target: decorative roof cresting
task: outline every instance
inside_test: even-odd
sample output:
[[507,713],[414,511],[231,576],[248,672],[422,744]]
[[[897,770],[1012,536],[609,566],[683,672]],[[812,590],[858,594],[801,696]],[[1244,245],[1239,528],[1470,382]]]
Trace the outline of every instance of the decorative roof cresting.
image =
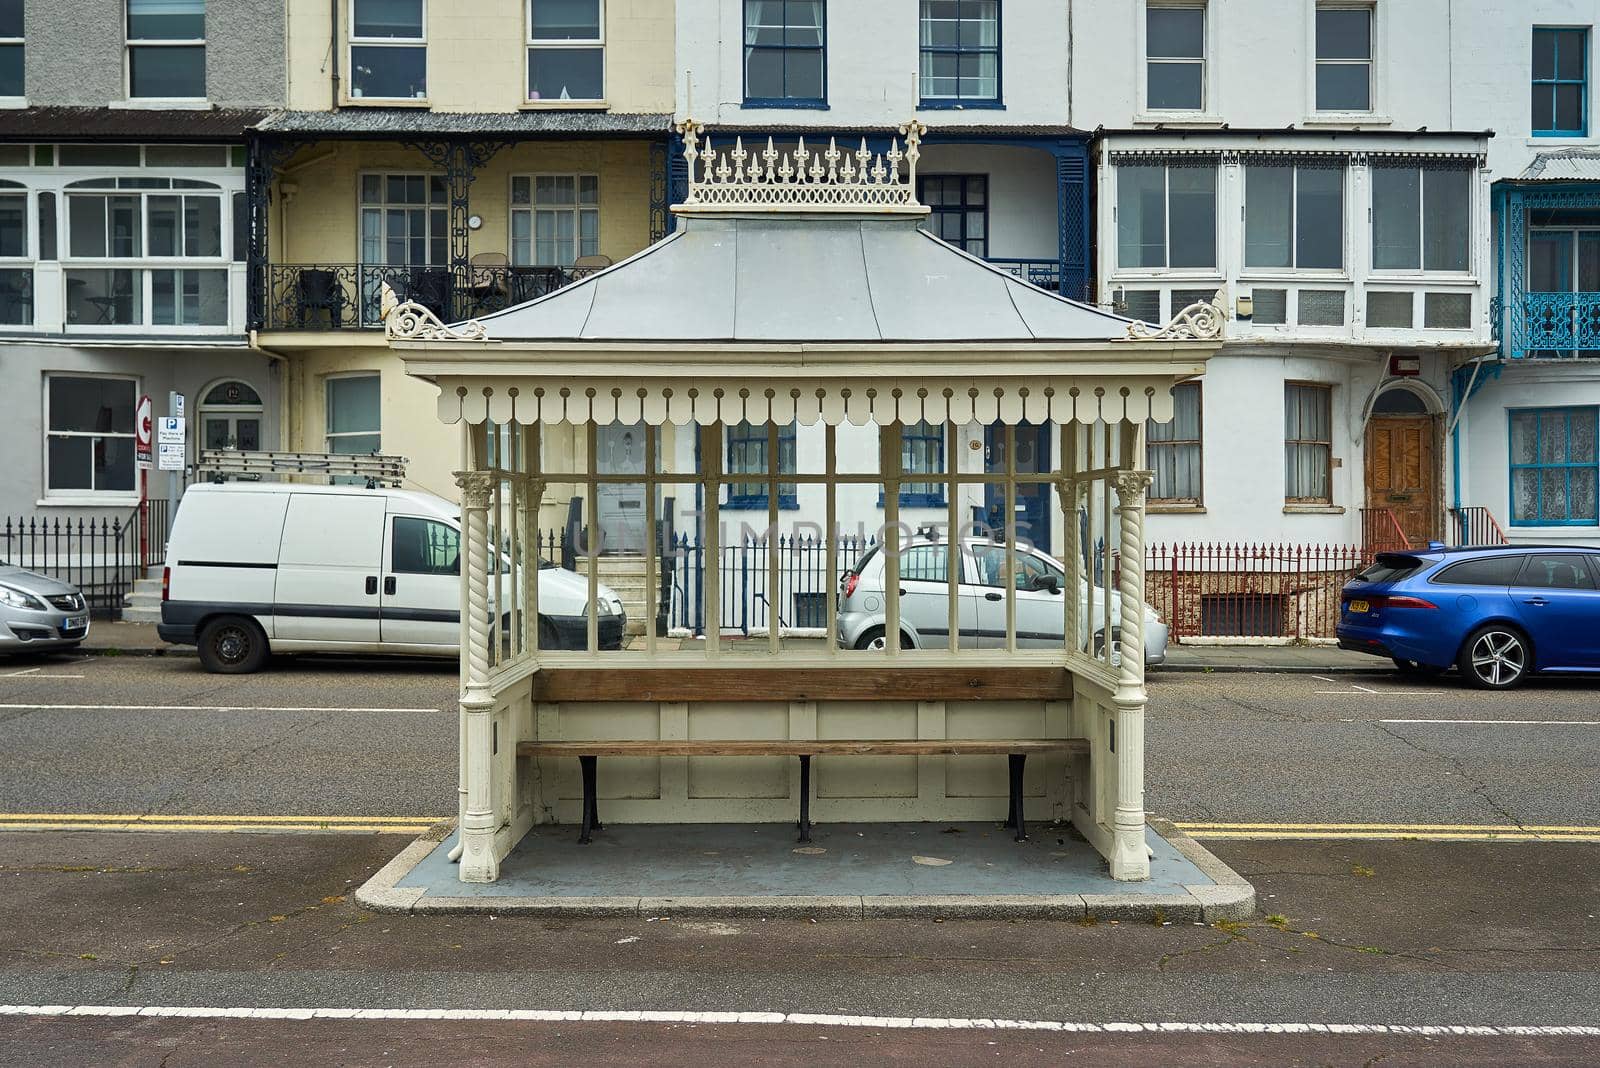
[[916,197],[916,177],[921,138],[928,128],[914,119],[898,127],[899,138],[891,136],[888,150],[874,153],[863,136],[857,149],[840,148],[835,138],[829,138],[826,148],[809,147],[802,136],[794,148],[779,148],[769,136],[764,148],[745,148],[741,137],[736,137],[731,148],[714,145],[704,126],[690,118],[675,126],[683,139],[689,179],[687,198],[672,210],[688,214],[733,210],[761,211],[927,213]]
[[448,326],[431,310],[413,301],[401,302],[388,282],[383,282],[380,293],[380,310],[387,340],[460,341],[488,341],[488,335],[484,326],[476,320],[469,320],[456,327]]

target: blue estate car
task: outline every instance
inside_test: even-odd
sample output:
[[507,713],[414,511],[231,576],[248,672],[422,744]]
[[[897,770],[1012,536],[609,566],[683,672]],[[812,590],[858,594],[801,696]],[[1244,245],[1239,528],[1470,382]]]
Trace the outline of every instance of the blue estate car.
[[1501,546],[1489,548],[1446,548],[1435,543],[1420,551],[1380,553],[1373,564],[1343,587],[1338,646],[1391,658],[1402,671],[1423,675],[1438,674],[1454,664],[1473,687],[1502,690],[1517,685],[1533,672],[1600,673],[1600,549],[1575,546]]

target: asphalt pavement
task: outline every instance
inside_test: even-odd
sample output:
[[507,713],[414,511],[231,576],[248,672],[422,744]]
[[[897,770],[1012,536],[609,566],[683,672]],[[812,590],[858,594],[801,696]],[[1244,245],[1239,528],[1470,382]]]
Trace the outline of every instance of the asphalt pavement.
[[[1600,757],[1600,685],[1547,681],[1508,695],[1466,690],[1449,678],[1418,684],[1381,669],[1367,674],[1161,674],[1150,680],[1148,808],[1183,823],[1257,887],[1261,917],[1241,925],[1006,922],[476,918],[376,915],[354,907],[351,892],[406,843],[413,823],[454,812],[456,679],[452,664],[302,659],[246,679],[205,675],[191,657],[94,657],[0,664],[0,916],[0,1064],[75,1063],[698,1063],[1060,1063],[1600,1063],[1600,1034],[1562,1031],[1600,1025],[1600,805],[1593,788]],[[4,1005],[190,1007],[204,1018],[14,1015]],[[235,1018],[248,1009],[392,1010],[389,1021]],[[441,1012],[599,1011],[598,1020],[474,1020]],[[257,819],[255,834],[193,831],[219,816]],[[23,821],[77,818],[73,832],[17,832]],[[160,822],[168,833],[122,833],[133,816]],[[655,1022],[604,1015],[639,1011],[690,1015]],[[362,833],[321,833],[330,820],[347,820]],[[757,1012],[744,1023],[702,1014]]]

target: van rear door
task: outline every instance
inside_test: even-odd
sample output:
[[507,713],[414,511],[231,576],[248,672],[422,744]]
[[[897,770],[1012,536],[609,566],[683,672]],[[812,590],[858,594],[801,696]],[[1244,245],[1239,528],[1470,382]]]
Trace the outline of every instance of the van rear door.
[[456,647],[459,641],[460,567],[460,534],[456,527],[437,518],[401,515],[389,515],[387,531],[388,544],[384,556],[381,634],[383,643]]
[[386,501],[381,495],[291,494],[280,549],[275,598],[276,636],[283,639],[357,643],[378,643],[380,636],[380,576]]

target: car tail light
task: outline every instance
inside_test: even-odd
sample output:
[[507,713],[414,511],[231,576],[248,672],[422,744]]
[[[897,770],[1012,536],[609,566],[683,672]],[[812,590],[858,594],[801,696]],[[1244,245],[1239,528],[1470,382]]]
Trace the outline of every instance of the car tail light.
[[1426,599],[1404,595],[1390,595],[1381,599],[1383,606],[1390,608],[1410,608],[1436,610],[1438,606]]
[[164,567],[162,579],[162,601],[165,602],[170,599],[170,567]]
[[852,572],[846,574],[843,587],[843,597],[847,599],[853,595],[858,585],[860,577],[858,573]]

